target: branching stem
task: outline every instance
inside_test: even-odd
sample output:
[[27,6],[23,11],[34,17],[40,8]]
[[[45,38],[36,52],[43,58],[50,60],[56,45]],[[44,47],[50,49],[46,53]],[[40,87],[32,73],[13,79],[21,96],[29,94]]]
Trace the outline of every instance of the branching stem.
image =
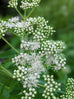
[[24,16],[22,15],[20,11],[16,8],[16,10],[23,19],[25,20]]
[[33,8],[28,15],[27,18],[32,14],[35,8]]

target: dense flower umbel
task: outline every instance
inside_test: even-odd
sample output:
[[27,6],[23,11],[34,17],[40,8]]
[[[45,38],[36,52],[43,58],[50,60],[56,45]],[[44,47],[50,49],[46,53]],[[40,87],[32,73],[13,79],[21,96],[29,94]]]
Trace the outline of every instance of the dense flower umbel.
[[[16,64],[15,65],[18,67],[16,68],[18,69],[14,70],[13,78],[17,78],[17,80],[21,82],[23,85],[24,91],[22,92],[26,95],[22,97],[20,98],[22,99],[33,99],[33,97],[35,97],[36,92],[34,88],[32,90],[32,87],[37,87],[38,80],[40,77],[41,72],[46,70],[45,69],[43,66],[40,56],[36,55],[36,53],[31,53],[31,55],[29,55],[25,53],[20,53],[20,55],[19,55],[14,58],[12,58],[12,62]],[[29,94],[28,91],[27,93],[25,89],[26,87],[29,91]]]
[[40,79],[40,76],[41,72],[45,70],[42,63],[40,56],[39,56],[34,53],[30,54],[32,55],[25,54],[27,53],[23,54],[25,53],[19,53],[21,54],[12,59],[12,62],[15,63],[16,67],[17,65],[17,70],[14,70],[13,78],[17,78],[17,80],[22,82],[23,84],[23,86],[24,88],[29,87],[33,87],[31,86],[36,87],[37,87],[38,79],[39,77]]
[[47,99],[56,99],[55,95],[53,94],[57,91],[56,90],[60,91],[62,89],[59,88],[60,84],[60,83],[55,82],[53,78],[53,75],[49,76],[50,75],[44,75],[44,80],[48,82],[45,83],[45,88],[44,92],[42,96]]
[[74,97],[74,79],[70,78],[68,78],[66,90],[66,94],[61,96],[61,99],[73,99]]

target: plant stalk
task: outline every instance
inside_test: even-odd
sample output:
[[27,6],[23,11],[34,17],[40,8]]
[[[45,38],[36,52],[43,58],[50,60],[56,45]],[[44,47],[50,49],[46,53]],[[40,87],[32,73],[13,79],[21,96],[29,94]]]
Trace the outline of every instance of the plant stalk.
[[1,37],[12,49],[17,53],[19,54],[19,50],[18,52],[7,40],[3,37]]
[[46,86],[39,84],[37,84],[38,86],[46,88],[44,87]]
[[0,65],[0,68],[8,75],[12,78],[13,76],[7,69]]
[[27,18],[32,14],[35,8],[33,8],[28,15]]

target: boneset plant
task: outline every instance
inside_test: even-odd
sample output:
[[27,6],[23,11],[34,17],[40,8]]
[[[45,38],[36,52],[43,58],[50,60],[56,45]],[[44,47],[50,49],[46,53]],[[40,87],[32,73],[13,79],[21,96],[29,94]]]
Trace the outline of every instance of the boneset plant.
[[[22,86],[22,90],[19,93],[20,96],[21,94],[21,99],[36,99],[36,94],[37,96],[38,89],[43,87],[42,99],[69,99],[73,99],[74,95],[74,79],[70,78],[68,78],[66,86],[66,91],[62,94],[61,95],[59,94],[62,90],[61,89],[61,85],[60,81],[59,83],[54,80],[54,75],[50,75],[50,72],[48,72],[48,68],[52,69],[52,71],[57,72],[62,69],[66,69],[65,64],[66,66],[66,59],[63,54],[62,52],[65,48],[65,46],[64,42],[60,41],[56,41],[52,40],[49,39],[50,35],[54,35],[55,31],[49,24],[48,26],[48,21],[45,20],[44,17],[33,17],[35,18],[30,17],[30,16],[33,11],[35,7],[39,6],[40,0],[20,0],[20,4],[18,1],[19,0],[10,0],[9,3],[8,7],[10,7],[15,8],[21,17],[21,18],[17,16],[7,20],[7,21],[0,20],[0,38],[4,40],[16,53],[15,57],[12,57],[12,62],[14,67],[13,74],[11,73],[5,68],[1,66],[0,67],[4,72],[8,73],[8,74],[12,79],[16,79]],[[14,35],[18,36],[20,39],[21,44],[20,45],[20,50],[15,49],[4,37],[7,31],[11,32]],[[24,13],[22,16],[21,12],[17,9],[19,8],[21,8]],[[44,80],[44,83],[40,83],[40,79]],[[32,9],[29,13],[29,11],[27,12],[28,9]],[[41,98],[38,97],[37,99],[41,99]]]

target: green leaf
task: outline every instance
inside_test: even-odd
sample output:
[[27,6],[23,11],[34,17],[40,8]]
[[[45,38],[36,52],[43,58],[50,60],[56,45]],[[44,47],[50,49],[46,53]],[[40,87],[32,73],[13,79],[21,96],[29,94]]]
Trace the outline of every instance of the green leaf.
[[9,51],[5,51],[1,53],[0,54],[0,58],[11,58],[15,56],[16,55],[15,51],[11,50],[7,50]]
[[0,70],[0,82],[6,85],[7,86],[9,86],[10,82],[12,81],[12,77],[11,79],[10,76],[6,74],[3,70]]
[[4,67],[7,68],[8,68],[14,64],[12,62],[7,60],[8,61],[5,61]]
[[20,46],[20,41],[19,37],[15,36],[11,39],[11,45],[15,47],[18,46],[19,49]]

